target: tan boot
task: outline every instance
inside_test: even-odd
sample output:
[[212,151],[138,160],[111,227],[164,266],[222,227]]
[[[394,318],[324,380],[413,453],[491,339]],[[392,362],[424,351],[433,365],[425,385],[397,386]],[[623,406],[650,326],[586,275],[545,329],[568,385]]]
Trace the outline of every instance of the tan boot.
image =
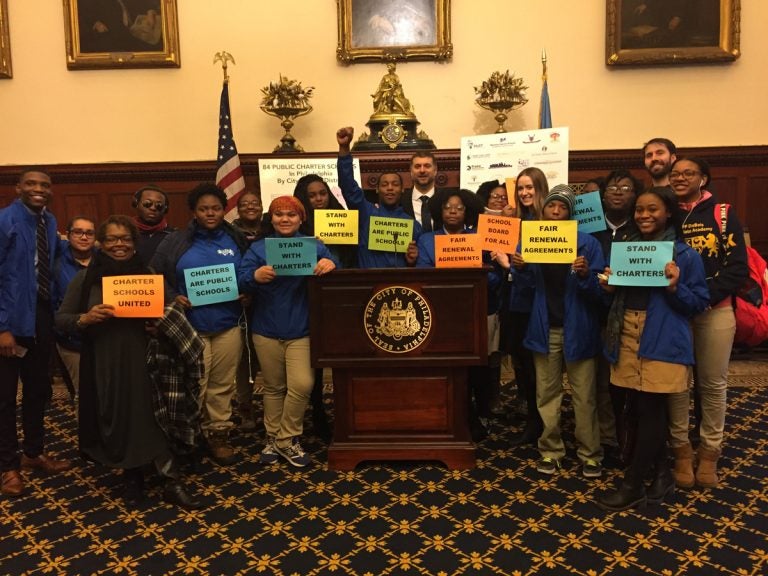
[[693,450],[691,444],[689,443],[672,448],[675,460],[673,475],[675,479],[675,483],[678,487],[685,488],[692,488],[695,483],[695,479],[693,469]]
[[721,451],[717,449],[708,448],[702,445],[698,446],[698,465],[695,476],[696,484],[701,487],[706,488],[715,488],[718,484],[719,479],[717,473],[717,464]]
[[234,449],[229,441],[229,434],[227,430],[210,430],[207,436],[207,440],[210,457],[218,464],[222,466],[233,464],[236,458]]

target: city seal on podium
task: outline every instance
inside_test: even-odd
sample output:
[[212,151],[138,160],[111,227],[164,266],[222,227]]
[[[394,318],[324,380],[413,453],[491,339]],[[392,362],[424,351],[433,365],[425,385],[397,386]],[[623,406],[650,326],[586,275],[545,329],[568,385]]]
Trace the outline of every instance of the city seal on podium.
[[404,353],[412,351],[424,343],[430,331],[432,323],[432,315],[429,305],[424,297],[414,290],[401,286],[391,286],[376,292],[369,301],[365,309],[364,322],[366,334],[376,347],[387,352],[396,353]]

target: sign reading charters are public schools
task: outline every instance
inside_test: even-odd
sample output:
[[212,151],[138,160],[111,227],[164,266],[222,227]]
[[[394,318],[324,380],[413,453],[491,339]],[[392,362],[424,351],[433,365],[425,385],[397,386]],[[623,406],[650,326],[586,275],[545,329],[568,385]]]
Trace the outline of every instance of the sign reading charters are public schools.
[[285,238],[265,238],[265,247],[267,264],[272,266],[277,276],[296,276],[313,275],[317,262],[317,240],[312,237],[287,237]]
[[164,287],[162,275],[127,275],[121,276],[104,277],[102,281],[103,303],[115,307],[115,317],[156,318],[162,317],[164,309]]
[[526,263],[573,263],[577,256],[577,222],[573,220],[549,221],[523,221],[521,227],[521,256]]
[[358,210],[314,210],[314,225],[315,235],[326,244],[345,244],[358,245]]
[[368,248],[372,250],[402,253],[406,253],[409,243],[412,241],[414,220],[412,219],[371,216],[369,229]]
[[193,306],[205,305],[235,300],[238,296],[238,288],[235,267],[234,263],[232,263],[185,269],[185,280],[188,298]]
[[669,285],[669,280],[665,275],[664,270],[667,263],[673,260],[673,242],[663,241],[652,241],[650,242],[616,242],[611,245],[611,252],[610,263],[611,273],[608,281],[609,285],[658,287]]

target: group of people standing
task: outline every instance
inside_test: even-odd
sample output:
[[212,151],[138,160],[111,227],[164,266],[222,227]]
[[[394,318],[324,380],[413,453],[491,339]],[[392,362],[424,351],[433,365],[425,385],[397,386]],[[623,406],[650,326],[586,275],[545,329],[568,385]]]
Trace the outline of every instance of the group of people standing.
[[[314,210],[343,208],[321,176],[305,175],[297,184],[294,195],[274,198],[264,216],[260,196],[248,191],[238,199],[238,220],[226,221],[227,195],[213,183],[199,184],[186,198],[192,217],[187,227],[176,231],[167,224],[168,197],[159,187],[138,189],[132,201],[136,217],[111,216],[98,225],[85,215],[68,222],[65,241],[57,238],[55,217],[45,208],[51,196],[51,179],[41,168],[23,172],[17,186],[19,199],[0,213],[0,457],[3,495],[19,495],[25,490],[21,468],[57,473],[72,466],[44,452],[43,412],[50,395],[49,359],[54,339],[69,376],[79,383],[79,445],[84,458],[123,471],[126,500],[142,498],[144,472],[151,464],[164,480],[163,499],[191,509],[203,504],[182,479],[182,471],[202,442],[212,460],[225,467],[238,458],[230,440],[235,406],[242,430],[255,429],[252,397],[256,358],[264,381],[263,400],[265,439],[259,458],[265,465],[282,459],[299,468],[312,461],[301,445],[305,409],[311,403],[315,432],[327,440],[330,433],[322,402],[322,371],[311,369],[307,277],[278,275],[267,261],[266,238],[314,236]],[[599,478],[607,450],[627,466],[621,485],[597,499],[600,507],[614,511],[661,501],[677,487],[715,486],[724,429],[728,361],[735,328],[731,299],[747,274],[743,232],[735,215],[729,213],[724,232],[715,211],[708,164],[695,158],[677,158],[673,142],[657,137],[644,146],[644,161],[654,186],[647,188],[627,170],[617,170],[589,184],[601,193],[608,229],[593,235],[578,233],[577,256],[571,264],[535,264],[516,253],[483,252],[488,272],[488,364],[470,370],[469,423],[475,441],[484,437],[500,382],[501,355],[511,356],[519,397],[527,405],[525,426],[512,443],[536,445],[540,455],[535,467],[541,474],[556,474],[566,454],[561,429],[564,368],[570,388],[582,475]],[[574,218],[574,191],[564,184],[549,188],[545,174],[534,166],[519,173],[514,191],[495,181],[483,184],[478,191],[435,189],[437,164],[432,153],[414,153],[410,169],[413,188],[405,191],[400,173],[380,174],[375,197],[369,199],[353,177],[351,151],[353,128],[337,130],[339,187],[348,209],[359,210],[358,246],[326,246],[318,240],[314,275],[326,274],[339,267],[435,267],[434,236],[475,233],[480,213],[532,220],[565,220]],[[672,241],[675,255],[665,268],[666,287],[613,287],[609,262],[612,243],[627,241]],[[103,300],[102,277],[162,274],[165,308],[161,319],[121,318]],[[235,267],[239,292],[237,299],[193,307],[185,279],[186,270],[217,265]],[[406,250],[386,253],[367,246],[371,215],[413,220],[413,236]],[[689,440],[689,377],[694,366],[698,449]],[[22,409],[24,438],[19,457],[15,423],[16,383],[20,376],[24,389]],[[667,442],[674,453],[674,473],[668,465]],[[699,239],[709,234],[716,239],[705,246]]]

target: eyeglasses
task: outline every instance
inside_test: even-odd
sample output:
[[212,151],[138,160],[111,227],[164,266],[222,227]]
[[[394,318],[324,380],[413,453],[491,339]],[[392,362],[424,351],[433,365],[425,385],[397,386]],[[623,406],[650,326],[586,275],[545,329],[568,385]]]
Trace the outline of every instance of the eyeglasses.
[[490,194],[489,196],[489,200],[502,200],[506,201],[507,200],[507,196],[506,195],[498,194]]
[[669,175],[670,179],[685,178],[683,179],[689,180],[698,174],[701,174],[701,171],[688,169],[681,171],[672,171]]
[[240,208],[259,208],[262,206],[260,202],[256,201],[245,201],[247,202],[242,202],[237,206]]
[[464,212],[466,208],[465,207],[464,205],[449,205],[447,204],[443,206],[444,211],[449,211],[454,210],[458,212]]
[[126,244],[133,244],[133,238],[129,234],[125,236],[105,236],[104,240],[103,240],[102,244],[107,245],[114,245],[119,243]]
[[95,230],[85,230],[76,228],[69,230],[69,234],[73,236],[77,236],[91,238],[95,236]]
[[141,202],[141,206],[145,208],[145,209],[149,209],[153,207],[159,211],[164,210],[166,206],[165,202],[157,201],[145,200]]
[[633,186],[625,185],[620,186],[614,185],[610,185],[606,187],[606,192],[615,192],[628,193],[633,191]]

